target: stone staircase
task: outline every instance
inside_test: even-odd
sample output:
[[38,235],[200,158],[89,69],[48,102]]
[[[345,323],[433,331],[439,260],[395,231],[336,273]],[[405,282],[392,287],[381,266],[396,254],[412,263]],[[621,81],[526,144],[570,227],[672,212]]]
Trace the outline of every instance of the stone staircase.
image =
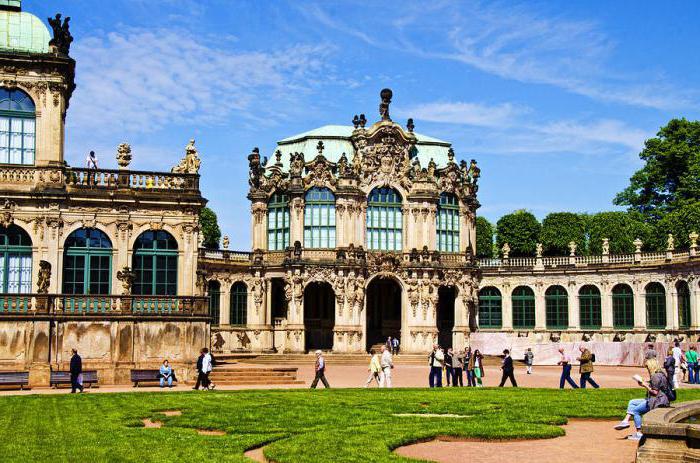
[[213,370],[210,375],[210,379],[217,385],[290,385],[303,384],[303,381],[297,380],[297,368],[293,367],[274,367],[246,365],[240,365],[222,362],[217,355],[217,359],[220,363]]
[[[219,364],[262,365],[286,366],[291,365],[313,365],[315,361],[315,355],[311,353],[288,353],[284,354],[264,353],[214,353]],[[328,365],[344,365],[353,366],[357,365],[366,366],[369,362],[370,358],[369,354],[361,353],[335,353],[327,352],[323,354]],[[399,354],[393,357],[394,365],[411,365],[428,366],[428,354]],[[500,365],[500,358],[496,357],[485,356],[483,361],[484,365]]]

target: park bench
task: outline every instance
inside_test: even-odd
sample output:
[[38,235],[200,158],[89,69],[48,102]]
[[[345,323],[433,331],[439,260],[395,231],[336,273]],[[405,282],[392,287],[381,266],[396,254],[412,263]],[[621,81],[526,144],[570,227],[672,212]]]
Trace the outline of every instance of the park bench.
[[[50,387],[57,387],[61,385],[71,385],[70,371],[51,371],[50,376]],[[82,372],[83,382],[83,386],[87,385],[89,389],[93,385],[98,383],[97,371],[93,370],[87,370]]]
[[[138,387],[139,383],[145,382],[148,383],[153,383],[151,382],[159,383],[160,379],[160,369],[131,369],[131,380],[134,384],[133,388],[134,387]],[[173,369],[172,377],[174,383],[177,382],[177,378]]]
[[0,374],[0,386],[19,386],[22,391],[26,385],[27,387],[29,383],[29,372],[22,372],[2,371]]

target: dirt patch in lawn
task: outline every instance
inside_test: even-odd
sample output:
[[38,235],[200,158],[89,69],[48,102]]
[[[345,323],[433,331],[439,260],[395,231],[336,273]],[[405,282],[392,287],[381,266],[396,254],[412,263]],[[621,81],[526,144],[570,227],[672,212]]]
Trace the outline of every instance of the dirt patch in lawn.
[[468,415],[446,414],[424,413],[401,413],[399,414],[392,414],[392,416],[399,417],[409,417],[432,418],[452,418],[463,419],[469,418],[473,417]]
[[199,435],[210,436],[225,436],[227,432],[220,430],[219,430],[198,429],[197,432]]
[[142,422],[145,428],[161,428],[163,425],[163,423],[159,421],[153,421],[149,419],[142,419]]
[[269,460],[266,459],[264,455],[264,450],[265,446],[261,447],[255,448],[244,452],[244,456],[252,460],[262,463],[269,463]]
[[451,437],[439,437],[430,441],[403,446],[395,450],[397,454],[406,457],[442,463],[501,463],[505,461],[516,461],[520,463],[572,463],[571,452],[575,450],[576,460],[612,463],[633,463],[636,455],[637,442],[624,439],[632,431],[620,432],[613,429],[617,421],[585,420],[569,420],[569,424],[562,427],[566,432],[565,436],[548,439],[520,440],[493,440],[467,439]]
[[168,410],[166,411],[162,411],[157,413],[162,414],[166,416],[181,416],[182,414],[183,413],[179,410]]

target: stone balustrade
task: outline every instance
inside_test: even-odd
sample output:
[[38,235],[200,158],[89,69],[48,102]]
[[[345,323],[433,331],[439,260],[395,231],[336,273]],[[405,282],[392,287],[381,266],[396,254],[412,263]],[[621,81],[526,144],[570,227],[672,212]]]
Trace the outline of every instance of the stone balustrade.
[[195,174],[165,173],[160,172],[138,171],[73,168],[67,168],[66,173],[66,182],[67,186],[75,188],[120,189],[131,189],[179,191],[199,192],[199,176]]

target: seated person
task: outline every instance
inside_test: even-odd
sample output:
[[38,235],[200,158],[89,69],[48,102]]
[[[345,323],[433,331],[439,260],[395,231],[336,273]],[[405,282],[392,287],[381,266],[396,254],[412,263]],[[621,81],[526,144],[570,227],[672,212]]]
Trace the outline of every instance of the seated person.
[[658,407],[669,407],[670,401],[675,397],[669,397],[672,393],[667,377],[663,370],[659,369],[651,376],[651,380],[647,383],[642,380],[641,376],[635,374],[634,378],[640,386],[647,390],[647,398],[643,399],[634,399],[629,401],[626,416],[620,423],[615,426],[615,429],[620,430],[625,429],[630,427],[629,420],[633,418],[636,430],[636,432],[627,437],[630,440],[640,440],[642,436],[641,430],[642,426],[642,415]]
[[173,380],[174,376],[174,372],[170,366],[168,360],[164,360],[163,364],[160,368],[160,388],[164,387],[166,382],[167,382],[168,387],[172,387]]

